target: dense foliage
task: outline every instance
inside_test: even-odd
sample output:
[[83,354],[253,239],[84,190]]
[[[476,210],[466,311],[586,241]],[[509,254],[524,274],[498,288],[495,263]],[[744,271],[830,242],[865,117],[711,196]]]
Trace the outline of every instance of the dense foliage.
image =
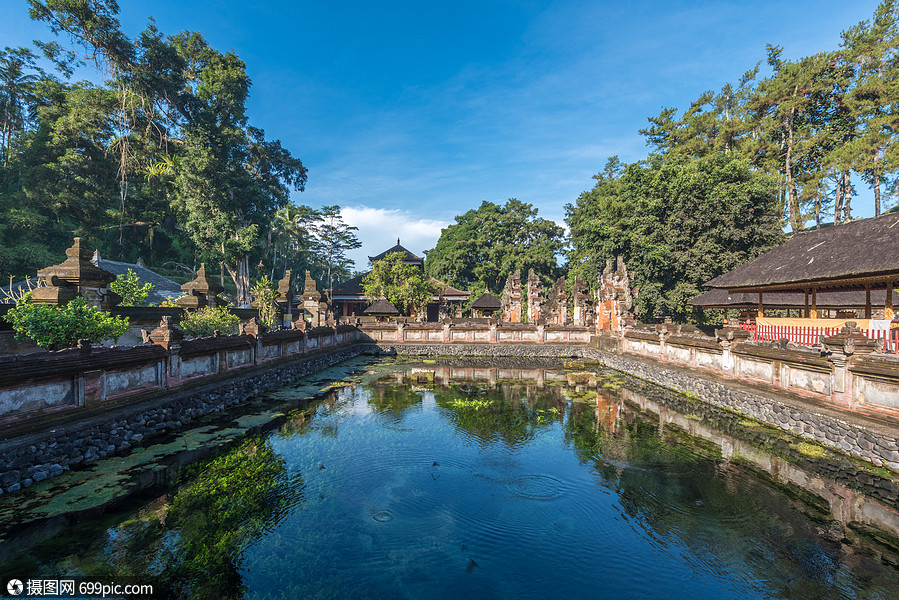
[[180,322],[180,326],[187,335],[198,337],[211,336],[218,332],[225,336],[235,332],[240,319],[229,311],[227,307],[204,307],[194,311],[189,311]]
[[146,282],[142,285],[137,275],[129,268],[126,273],[118,275],[116,279],[110,283],[110,290],[122,298],[120,306],[145,306],[150,292],[154,288],[153,284]]
[[855,191],[849,177],[854,171],[873,191],[875,216],[881,214],[885,202],[896,197],[899,168],[899,78],[899,1],[882,0],[872,18],[844,30],[840,49],[794,60],[783,59],[781,46],[768,45],[765,66],[771,74],[761,79],[762,62],[748,71],[736,85],[726,84],[719,92],[705,91],[681,115],[676,108],[664,108],[642,132],[655,155],[699,157],[718,153],[745,159],[756,169],[769,173],[778,181],[779,214],[794,232],[804,229],[810,220],[820,226],[830,213],[835,224],[851,219],[851,201]]
[[266,276],[262,276],[254,285],[251,290],[251,294],[254,299],[253,305],[257,308],[260,321],[267,327],[273,327],[279,312],[279,308],[275,301],[278,295],[277,291],[274,289],[273,282]]
[[646,320],[668,315],[681,321],[701,317],[690,312],[687,301],[704,291],[702,284],[782,242],[776,182],[766,175],[751,170],[745,161],[720,155],[712,155],[697,159],[682,157],[655,157],[644,163],[623,168],[612,159],[592,190],[581,195],[576,204],[567,206],[567,221],[571,229],[570,271],[592,281],[601,273],[607,259],[620,255],[624,257],[637,291],[635,302],[639,314]]
[[438,294],[439,290],[418,267],[404,263],[405,254],[401,252],[389,253],[385,258],[373,263],[372,268],[363,278],[363,287],[365,295],[374,300],[385,298],[403,314],[414,315],[425,306],[433,295]]
[[75,298],[63,307],[45,304],[34,304],[29,293],[16,302],[15,306],[3,317],[12,325],[17,340],[30,340],[40,346],[53,350],[75,347],[80,340],[87,340],[94,343],[109,340],[116,340],[127,332],[129,325],[128,318],[110,315],[88,305],[83,298]]
[[425,266],[427,274],[456,287],[480,294],[484,292],[485,286],[495,291],[502,289],[506,277],[519,268],[526,275],[531,267],[549,283],[559,275],[557,256],[561,253],[564,242],[564,230],[552,221],[537,216],[537,208],[513,198],[502,206],[486,201],[479,207],[456,217],[454,223],[443,229],[435,248],[427,253]]
[[[290,191],[303,191],[308,173],[300,160],[249,122],[245,109],[251,86],[244,62],[234,53],[217,51],[197,32],[164,35],[152,23],[133,40],[121,32],[114,0],[29,0],[32,18],[46,22],[59,41],[35,43],[58,68],[53,74],[40,67],[46,64],[29,47],[0,49],[0,272],[19,279],[57,261],[74,236],[79,236],[109,258],[133,262],[140,258],[153,269],[172,263],[194,268],[201,261],[218,265],[232,280],[238,305],[248,302],[251,276],[281,277],[285,270],[308,271],[323,284],[353,277],[344,255],[355,239],[351,230],[343,231],[339,206],[317,209],[291,204]],[[88,56],[108,79],[104,85],[67,81],[73,66]],[[335,230],[347,234],[337,240],[329,234]]]

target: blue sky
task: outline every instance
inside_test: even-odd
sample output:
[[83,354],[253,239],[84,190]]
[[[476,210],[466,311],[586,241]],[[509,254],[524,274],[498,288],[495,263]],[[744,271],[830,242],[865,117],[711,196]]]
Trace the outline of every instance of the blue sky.
[[[310,169],[306,192],[295,194],[295,202],[315,206],[340,204],[346,220],[357,227],[364,247],[351,255],[361,270],[370,256],[390,247],[398,238],[416,254],[433,247],[443,226],[485,200],[501,203],[512,196],[536,206],[542,216],[562,223],[564,206],[593,185],[592,177],[612,154],[628,163],[645,157],[647,149],[638,131],[665,106],[684,107],[706,89],[718,90],[764,59],[766,43],[783,45],[786,59],[838,48],[841,31],[873,14],[876,0],[724,2],[492,1],[343,2],[215,0],[153,1],[119,0],[123,30],[134,37],[153,16],[162,33],[196,30],[220,50],[234,50],[245,60],[253,85],[248,105],[251,122],[284,143]],[[0,21],[0,46],[16,46],[51,37],[45,25],[29,21],[26,0],[2,0],[4,18]],[[867,193],[853,202],[858,216],[871,216],[873,209]]]

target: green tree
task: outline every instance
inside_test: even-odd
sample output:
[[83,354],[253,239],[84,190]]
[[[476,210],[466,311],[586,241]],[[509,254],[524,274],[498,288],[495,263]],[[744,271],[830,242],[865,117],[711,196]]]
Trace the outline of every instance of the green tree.
[[855,75],[851,88],[846,95],[845,101],[858,135],[840,148],[843,159],[852,162],[855,169],[871,187],[874,193],[874,215],[880,215],[882,206],[882,188],[887,173],[894,172],[899,168],[899,154],[897,150],[899,135],[899,91],[895,83],[899,77],[899,4],[894,0],[884,0],[879,4],[872,19],[858,24],[843,32],[843,55],[847,63],[853,66]]
[[78,297],[61,307],[45,304],[34,304],[29,293],[16,301],[16,306],[3,317],[12,324],[16,339],[23,340],[29,339],[37,344],[50,350],[57,350],[76,346],[79,340],[85,339],[91,342],[100,342],[106,340],[116,340],[127,332],[129,325],[128,319],[120,316],[112,316],[86,304],[83,298]]
[[359,228],[344,224],[340,211],[340,206],[333,205],[323,207],[318,213],[319,219],[310,224],[318,244],[319,253],[325,269],[325,284],[329,291],[329,297],[336,275],[338,280],[348,278],[350,261],[345,256],[346,251],[361,247],[361,243],[354,232]]
[[681,321],[702,319],[688,308],[687,301],[702,292],[704,282],[749,260],[782,241],[775,184],[767,175],[753,171],[745,161],[720,154],[714,154],[703,158],[655,157],[643,163],[629,165],[619,177],[613,169],[598,175],[594,191],[581,195],[576,205],[567,207],[567,221],[571,229],[572,269],[591,277],[602,270],[607,259],[620,255],[624,256],[638,292],[635,302],[641,317],[648,319],[669,315]]
[[428,275],[459,288],[482,294],[486,286],[495,290],[502,288],[505,278],[517,269],[526,274],[531,268],[542,277],[545,283],[553,282],[560,272],[556,259],[562,251],[564,230],[554,222],[537,216],[538,210],[531,205],[512,198],[502,206],[484,200],[480,207],[456,217],[454,223],[443,229],[434,249],[427,252],[425,268]]
[[116,294],[122,297],[121,306],[145,306],[149,294],[155,286],[151,283],[145,282],[142,286],[137,275],[131,269],[127,269],[127,273],[118,275],[115,281],[110,283],[110,290]]
[[389,253],[383,260],[374,262],[371,270],[363,277],[363,287],[365,295],[373,300],[385,298],[403,313],[415,315],[425,306],[432,296],[439,292],[434,285],[422,271],[415,266],[404,263],[405,254],[401,252]]
[[251,290],[254,301],[259,314],[260,321],[267,327],[273,327],[279,314],[279,308],[275,301],[278,295],[271,280],[266,276],[264,276],[255,282]]

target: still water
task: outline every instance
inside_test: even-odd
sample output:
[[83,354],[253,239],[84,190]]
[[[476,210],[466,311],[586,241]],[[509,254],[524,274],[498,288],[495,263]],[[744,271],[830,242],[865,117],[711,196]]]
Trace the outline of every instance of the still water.
[[[134,495],[126,502],[55,524],[41,537],[41,520],[32,521],[28,535],[6,534],[0,543],[3,578],[72,575],[155,582],[157,598],[509,598],[691,598],[790,598],[899,598],[899,570],[889,564],[895,552],[839,524],[826,502],[808,490],[838,488],[850,495],[890,483],[888,474],[857,474],[847,461],[806,451],[786,437],[688,399],[660,392],[611,371],[582,376],[583,364],[531,369],[442,361],[389,361],[356,361],[324,399],[290,408],[290,400],[309,391],[302,383],[272,392],[258,402],[282,406],[269,425],[235,437],[219,451],[178,469],[177,482],[151,497]],[[898,513],[886,498],[855,499],[881,508],[888,517]],[[777,482],[788,464],[801,485]],[[804,470],[825,463],[831,477]]]

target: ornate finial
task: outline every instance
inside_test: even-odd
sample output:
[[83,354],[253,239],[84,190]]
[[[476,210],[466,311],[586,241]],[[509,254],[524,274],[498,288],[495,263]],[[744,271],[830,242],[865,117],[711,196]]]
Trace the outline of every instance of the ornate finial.
[[400,243],[400,239],[398,236],[397,240],[397,244],[399,247]]

